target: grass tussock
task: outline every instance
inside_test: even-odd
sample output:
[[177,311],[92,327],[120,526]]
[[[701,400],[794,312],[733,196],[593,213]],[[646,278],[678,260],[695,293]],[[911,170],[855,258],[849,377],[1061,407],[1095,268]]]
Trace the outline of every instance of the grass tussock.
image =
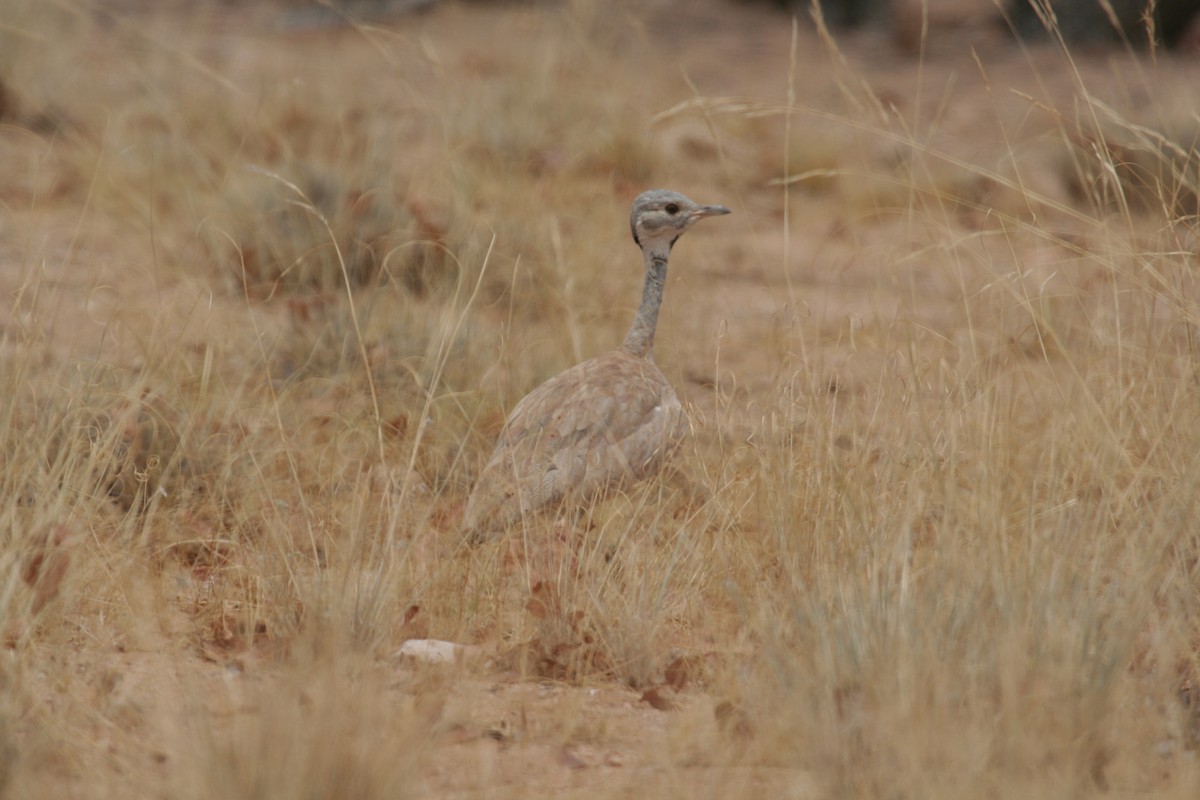
[[303,167],[294,182],[282,176],[257,176],[260,183],[268,179],[274,186],[228,187],[231,202],[227,225],[215,231],[216,241],[209,249],[213,259],[228,264],[231,281],[240,282],[247,294],[267,298],[280,294],[318,294],[336,291],[347,285],[355,289],[379,284],[385,272],[412,294],[423,294],[440,259],[426,257],[414,243],[417,222],[383,190],[376,187],[356,188],[342,184],[340,176]]
[[1197,184],[1200,174],[1200,157],[1197,153],[1196,110],[1185,102],[1170,107],[1160,113],[1141,111],[1126,117],[1105,106],[1096,109],[1096,118],[1092,124],[1083,126],[1068,152],[1068,179],[1073,196],[1098,208],[1160,214],[1168,220],[1180,219],[1195,220],[1200,212],[1197,202]]
[[[1165,98],[1185,77],[1140,55],[1114,84],[1105,65],[1067,50],[1024,52],[1010,44],[893,63],[855,43],[780,25],[768,10],[705,5],[683,21],[651,9],[439,7],[426,16],[298,34],[244,9],[224,17],[9,4],[0,20],[0,221],[0,330],[0,791],[19,796],[564,796],[1047,797],[1142,794],[1195,797],[1198,737],[1197,342],[1195,114]],[[676,471],[575,513],[529,520],[504,539],[469,548],[461,543],[462,504],[511,406],[544,378],[619,341],[639,295],[641,266],[627,233],[628,200],[653,183],[736,208],[731,227],[691,232],[675,249],[655,357],[688,405],[692,431]],[[397,658],[402,643],[427,638],[465,645],[444,665]],[[762,51],[747,52],[736,25],[761,26]],[[101,77],[80,90],[80,64]]]

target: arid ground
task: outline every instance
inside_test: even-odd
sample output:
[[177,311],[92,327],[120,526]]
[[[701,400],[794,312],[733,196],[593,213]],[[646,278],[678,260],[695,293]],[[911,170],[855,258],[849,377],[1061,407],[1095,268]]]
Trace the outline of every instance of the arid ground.
[[[618,797],[757,798],[1200,797],[1200,509],[1199,62],[1193,53],[1015,43],[988,2],[912,4],[893,28],[831,33],[763,2],[440,2],[408,14],[361,4],[342,14],[268,3],[0,0],[0,795],[17,798]],[[531,518],[504,538],[470,547],[461,540],[462,506],[509,409],[545,378],[619,343],[640,297],[641,260],[627,227],[630,201],[649,187],[671,188],[734,213],[702,223],[675,246],[655,358],[686,404],[691,430],[673,471],[572,514]],[[434,662],[428,640],[455,644],[450,661]]]

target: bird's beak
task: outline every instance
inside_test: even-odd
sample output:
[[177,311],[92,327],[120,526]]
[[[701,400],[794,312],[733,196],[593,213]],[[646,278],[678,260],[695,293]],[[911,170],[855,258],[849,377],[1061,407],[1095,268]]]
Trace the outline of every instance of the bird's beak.
[[691,213],[692,219],[698,219],[711,216],[725,215],[732,212],[726,207],[718,205],[701,206]]

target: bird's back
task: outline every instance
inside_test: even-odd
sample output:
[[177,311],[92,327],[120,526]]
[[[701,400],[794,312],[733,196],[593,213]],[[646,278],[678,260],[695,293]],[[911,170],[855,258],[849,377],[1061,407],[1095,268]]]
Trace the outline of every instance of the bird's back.
[[637,480],[655,472],[685,433],[683,413],[675,392],[653,362],[620,349],[578,364],[536,388],[517,405],[507,421],[491,458],[481,474],[467,505],[464,524],[475,538],[511,525],[523,516],[576,499],[580,501],[626,480]]

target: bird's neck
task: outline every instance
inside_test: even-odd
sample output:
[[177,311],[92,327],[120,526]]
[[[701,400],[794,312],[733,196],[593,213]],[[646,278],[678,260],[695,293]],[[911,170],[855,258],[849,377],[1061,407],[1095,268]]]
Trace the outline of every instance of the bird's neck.
[[656,325],[663,295],[668,266],[668,259],[672,243],[658,242],[643,247],[646,274],[642,301],[634,321],[622,345],[622,349],[638,357],[651,358]]

